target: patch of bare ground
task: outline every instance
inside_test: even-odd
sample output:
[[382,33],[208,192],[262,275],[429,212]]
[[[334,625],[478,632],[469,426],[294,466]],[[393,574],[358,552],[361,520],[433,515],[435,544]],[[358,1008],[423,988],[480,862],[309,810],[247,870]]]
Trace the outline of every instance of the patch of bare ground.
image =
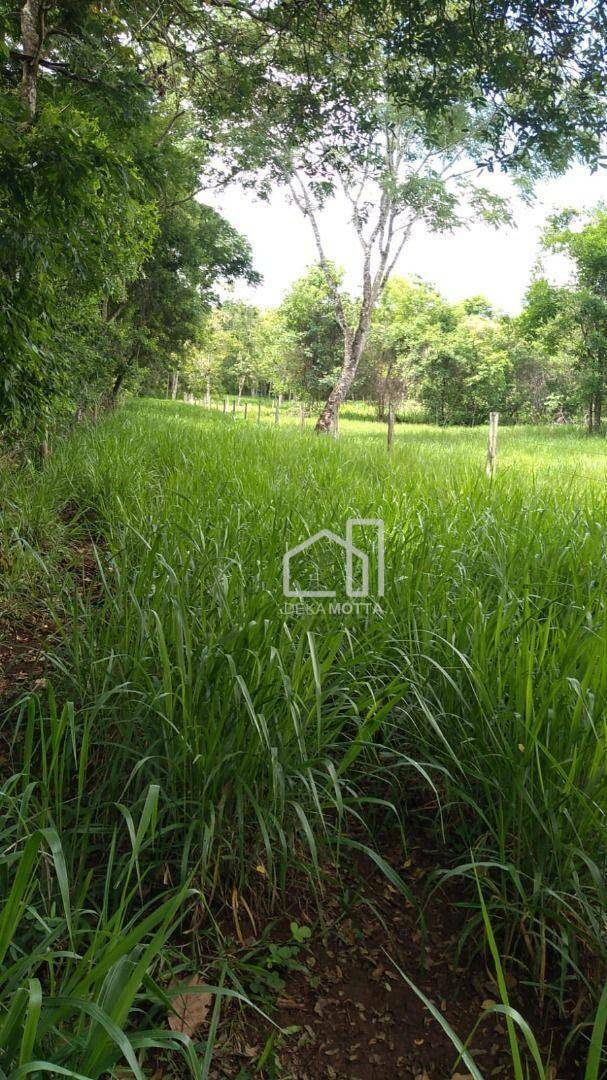
[[[48,605],[38,601],[32,603],[27,612],[0,611],[0,712],[4,710],[25,692],[43,688],[45,684],[45,653],[57,636],[57,628],[49,614]],[[92,542],[83,540],[70,544],[69,553],[57,567],[57,574],[68,573],[79,590],[94,596],[99,587],[97,563],[94,555]]]
[[[288,917],[271,927],[270,941],[294,944],[289,922],[311,929],[311,935],[297,952],[296,968],[279,969],[283,985],[275,999],[272,1018],[285,1035],[250,1010],[239,1014],[232,1006],[224,1016],[210,1074],[215,1079],[260,1077],[296,1080],[462,1080],[471,1076],[441,1026],[398,972],[396,964],[434,1004],[464,1042],[484,1013],[469,1047],[484,1078],[512,1078],[513,1070],[504,1018],[487,1011],[500,997],[491,969],[480,955],[458,963],[458,944],[469,917],[471,896],[466,886],[453,881],[425,904],[429,874],[445,863],[445,853],[438,851],[432,834],[418,829],[404,859],[395,844],[385,853],[411,890],[412,900],[406,900],[375,865],[357,858],[337,877],[328,873],[322,903],[322,925],[314,899],[295,890],[287,899]],[[552,1080],[576,1080],[583,1075],[580,1063],[562,1052],[566,1034],[558,1023],[540,1015],[533,992],[525,984],[524,972],[511,967],[507,975],[511,1003],[529,1021],[546,1059],[552,1061]],[[425,933],[420,929],[419,908],[424,909]]]
[[41,685],[44,669],[44,649],[52,635],[53,627],[44,613],[31,613],[17,621],[7,617],[0,619],[0,704],[6,706],[26,688]]

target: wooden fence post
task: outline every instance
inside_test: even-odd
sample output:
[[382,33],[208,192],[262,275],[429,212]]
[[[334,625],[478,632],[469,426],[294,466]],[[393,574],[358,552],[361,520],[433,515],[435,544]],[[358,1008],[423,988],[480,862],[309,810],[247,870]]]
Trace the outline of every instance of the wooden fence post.
[[390,400],[388,412],[388,423],[387,446],[389,452],[391,452],[393,447],[395,414],[394,416],[394,405]]
[[42,439],[39,445],[39,452],[40,458],[42,465],[47,461],[50,452],[49,449],[48,435],[48,431],[45,431]]
[[276,400],[275,413],[275,425],[278,426],[280,422],[280,412],[282,401],[282,394],[279,394]]
[[497,458],[497,445],[499,416],[499,412],[491,412],[489,419],[489,431],[486,472],[488,478],[494,478],[496,472]]
[[259,423],[261,419],[261,400],[258,400],[257,411],[257,422]]
[[300,405],[300,416],[301,428],[305,430],[305,421],[306,417],[305,410],[305,404],[302,402]]
[[247,419],[248,405],[248,401],[245,400],[244,405],[244,417],[245,421]]
[[236,399],[233,399],[232,406],[232,417],[235,418],[236,414]]
[[224,398],[223,405],[223,413],[225,414],[227,410],[228,401],[227,398]]

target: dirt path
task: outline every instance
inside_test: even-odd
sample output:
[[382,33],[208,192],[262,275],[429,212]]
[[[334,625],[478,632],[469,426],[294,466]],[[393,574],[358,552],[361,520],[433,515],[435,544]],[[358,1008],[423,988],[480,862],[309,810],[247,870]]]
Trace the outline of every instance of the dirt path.
[[[33,599],[27,612],[18,614],[2,608],[2,597],[0,594],[0,713],[24,692],[44,688],[45,682],[45,652],[57,636],[57,627],[52,623],[47,604],[40,602],[33,605]],[[98,569],[91,541],[83,541],[70,543],[69,556],[59,564],[58,572],[67,573],[81,593],[94,597],[99,592]]]
[[[470,1076],[466,1065],[456,1064],[457,1053],[440,1025],[395,968],[395,962],[428,997],[464,1041],[481,1015],[487,1014],[472,1041],[473,1056],[484,1077],[513,1077],[504,1018],[486,1012],[499,998],[496,984],[482,957],[458,965],[457,948],[469,914],[469,893],[466,908],[461,885],[451,887],[449,896],[438,893],[425,911],[426,941],[420,932],[416,904],[422,902],[429,873],[440,863],[431,835],[419,833],[404,859],[391,859],[414,895],[416,903],[408,902],[369,861],[358,861],[340,883],[334,878],[323,899],[324,932],[319,926],[314,905],[291,898],[292,921],[311,930],[311,937],[296,950],[297,969],[274,967],[283,984],[276,997],[273,1018],[289,1035],[272,1034],[272,1028],[250,1016],[241,1024],[226,1020],[215,1056],[216,1067],[212,1075],[218,1080],[259,1076],[289,1080],[460,1080]],[[523,1013],[552,1063],[551,1080],[575,1080],[583,1074],[576,1060],[561,1061],[563,1032],[539,1017],[533,996],[510,970],[508,980],[511,1003]],[[287,919],[273,928],[273,940],[295,948]],[[478,941],[480,934],[473,930],[472,939]]]

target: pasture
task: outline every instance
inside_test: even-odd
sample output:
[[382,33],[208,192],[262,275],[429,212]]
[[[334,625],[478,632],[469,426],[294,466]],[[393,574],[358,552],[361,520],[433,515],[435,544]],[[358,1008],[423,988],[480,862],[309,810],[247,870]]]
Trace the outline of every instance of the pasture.
[[[585,1056],[604,974],[605,932],[607,618],[607,448],[574,426],[500,429],[496,480],[485,478],[486,429],[397,424],[393,454],[386,453],[386,428],[356,407],[344,407],[337,441],[300,430],[296,409],[276,427],[268,409],[261,422],[181,403],[141,399],[73,435],[40,471],[0,468],[3,625],[6,633],[33,613],[49,627],[40,643],[48,655],[44,677],[14,681],[3,727],[2,878],[11,895],[0,919],[1,1064],[4,1076],[42,1071],[44,1060],[65,1075],[116,1075],[120,1063],[138,1076],[153,1052],[181,1062],[182,1075],[210,1075],[214,1039],[222,1010],[255,998],[226,942],[225,911],[245,923],[247,908],[276,913],[293,873],[321,898],[323,868],[362,854],[407,898],[406,838],[417,814],[435,834],[445,855],[435,874],[463,881],[469,899],[457,952],[458,963],[480,944],[482,927],[493,929],[502,966],[538,989],[546,1008],[564,1019]],[[382,519],[385,527],[385,594],[377,611],[286,610],[281,565],[285,551],[325,527],[342,534],[347,518]],[[166,1026],[174,986],[202,968],[213,991],[211,1012],[198,1044]],[[513,1076],[557,1075],[518,1060],[529,1040],[509,1017],[503,1045],[511,1048]],[[396,866],[384,848],[387,833],[403,847]]]

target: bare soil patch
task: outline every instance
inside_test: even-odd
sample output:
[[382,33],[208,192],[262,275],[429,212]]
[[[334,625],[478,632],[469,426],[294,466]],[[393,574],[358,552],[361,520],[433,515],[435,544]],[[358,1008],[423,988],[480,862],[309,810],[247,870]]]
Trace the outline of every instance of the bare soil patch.
[[[0,612],[0,711],[6,708],[26,690],[44,689],[45,653],[57,634],[57,628],[49,614],[48,607],[42,603],[36,603],[26,612]],[[93,596],[99,591],[98,569],[91,542],[85,540],[70,545],[69,556],[58,566],[58,573],[69,573],[76,588]]]
[[[486,1012],[500,998],[492,970],[481,955],[458,962],[458,944],[470,911],[470,893],[462,883],[451,882],[448,891],[441,890],[424,906],[429,874],[445,862],[445,854],[437,850],[432,834],[419,830],[404,859],[395,845],[386,853],[411,890],[415,902],[407,901],[375,865],[357,858],[339,880],[333,875],[322,898],[323,930],[312,897],[289,896],[290,917],[275,924],[272,940],[290,942],[289,921],[311,928],[311,938],[299,953],[297,969],[280,971],[284,986],[277,995],[273,1020],[290,1034],[273,1033],[271,1026],[250,1011],[238,1020],[225,1018],[214,1058],[214,1080],[260,1076],[290,1080],[469,1080],[469,1073],[441,1026],[398,972],[395,963],[438,1008],[464,1042],[481,1016],[485,1015],[469,1046],[484,1077],[511,1078],[513,1073],[504,1018]],[[525,986],[524,971],[508,971],[510,1001],[529,1022],[543,1051],[544,1060],[551,1059],[553,1080],[576,1080],[583,1075],[581,1063],[563,1054],[564,1031],[558,1022],[539,1014],[533,990]],[[418,904],[424,911],[426,931],[420,929]]]

